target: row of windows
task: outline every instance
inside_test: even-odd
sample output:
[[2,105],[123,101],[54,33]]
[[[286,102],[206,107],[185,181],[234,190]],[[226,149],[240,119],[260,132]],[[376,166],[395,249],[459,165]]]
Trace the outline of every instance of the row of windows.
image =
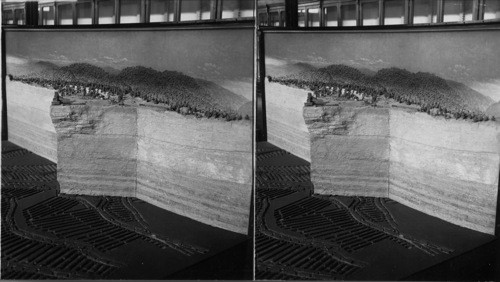
[[25,24],[25,12],[24,8],[17,8],[13,9],[3,10],[2,15],[2,23],[5,24],[12,24],[21,25]]
[[[86,0],[74,2],[57,2],[49,4],[39,4],[39,15],[38,20],[40,25],[73,25],[143,23],[196,21],[201,20],[230,19],[254,18],[254,0]],[[6,9],[4,6],[3,13],[3,23],[21,25],[25,22],[24,9]]]
[[[482,20],[500,20],[500,0],[415,0],[411,1],[399,0],[362,0],[360,1],[344,1],[317,3],[310,3],[306,5],[299,5],[298,12],[298,27],[314,27],[361,26],[386,25],[417,24],[449,23],[466,22]],[[286,26],[284,7],[273,7],[268,9],[259,9],[258,19],[261,26]]]

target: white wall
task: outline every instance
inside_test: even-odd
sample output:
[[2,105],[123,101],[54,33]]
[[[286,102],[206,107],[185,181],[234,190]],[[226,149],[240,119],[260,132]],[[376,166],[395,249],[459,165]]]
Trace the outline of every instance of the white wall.
[[7,104],[7,114],[8,140],[13,143],[29,150],[52,161],[57,163],[57,142],[56,133],[50,115],[50,107],[54,94],[53,90],[30,85],[14,81],[10,81],[7,77],[6,82]]

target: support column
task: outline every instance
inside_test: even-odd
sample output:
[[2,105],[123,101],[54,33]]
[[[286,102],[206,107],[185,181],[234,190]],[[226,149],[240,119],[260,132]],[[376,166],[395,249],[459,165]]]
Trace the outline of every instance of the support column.
[[217,19],[217,5],[216,0],[210,0],[210,19],[213,20]]
[[444,18],[444,4],[443,0],[437,0],[437,21],[438,23],[442,23]]
[[286,17],[285,19],[287,28],[293,29],[298,27],[298,0],[287,0],[285,3],[285,9]]
[[140,11],[140,23],[145,23],[149,22],[149,2],[151,1],[147,0],[141,0]]
[[29,1],[25,3],[25,24],[28,26],[37,26],[38,24],[39,15],[38,8],[38,3],[35,1]]
[[54,25],[59,25],[59,19],[58,4],[56,3],[55,2],[53,6],[54,10]]
[[412,25],[413,23],[413,0],[406,0],[405,3],[405,16],[404,23],[407,25]]
[[180,17],[181,5],[180,0],[175,0],[174,5],[174,22],[178,22],[180,21]]
[[100,0],[94,0],[90,3],[92,3],[91,11],[92,23],[94,25],[98,24],[98,1]]
[[472,19],[474,21],[480,20],[479,19],[479,0],[474,0],[473,2]]
[[324,25],[324,17],[323,4],[323,0],[320,1],[319,11],[319,15],[320,27],[323,27]]
[[119,24],[120,23],[121,11],[120,7],[121,1],[119,0],[115,0],[114,3],[114,8],[115,20],[115,24]]
[[484,20],[484,0],[479,0],[478,7],[479,5],[478,10],[478,20]]
[[[8,134],[7,111],[7,103],[6,86],[5,88],[6,82],[6,75],[2,75],[1,80],[3,87],[1,87],[2,106],[1,121],[1,129],[2,141],[4,141],[8,140]],[[1,40],[1,46],[2,50],[1,55],[2,62],[4,62],[1,67],[2,71],[2,74],[6,74],[6,63],[5,40]],[[5,32],[3,28],[1,32],[2,39],[5,39]],[[38,4],[38,3],[35,2],[37,8]],[[27,8],[28,4],[27,2],[26,7]],[[27,10],[26,8],[26,13],[28,10],[28,8]],[[28,20],[28,15],[27,18]]]
[[362,26],[362,9],[360,1],[361,0],[357,0],[356,3],[356,25],[358,26]]
[[385,19],[385,7],[384,2],[383,0],[379,0],[379,25],[381,25],[381,26],[385,24],[384,17]]
[[77,25],[77,19],[78,21],[77,14],[77,7],[76,2],[74,2],[70,5],[72,5],[72,13],[73,25]]
[[262,31],[258,31],[257,49],[258,69],[257,99],[256,104],[260,97],[261,109],[260,113],[256,111],[256,115],[255,119],[257,123],[257,141],[267,141],[267,133],[266,110],[265,87],[265,74],[266,76],[265,67],[265,35]]

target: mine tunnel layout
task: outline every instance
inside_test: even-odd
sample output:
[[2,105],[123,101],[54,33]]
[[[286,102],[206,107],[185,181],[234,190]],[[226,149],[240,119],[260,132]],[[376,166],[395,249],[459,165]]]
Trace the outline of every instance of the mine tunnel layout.
[[404,278],[412,274],[492,240],[491,236],[456,226],[414,210],[387,198],[335,196],[314,194],[314,189],[310,179],[310,167],[309,163],[267,142],[260,142],[257,146],[256,191],[256,268],[255,279],[335,280],[352,279],[357,280],[368,279],[372,280],[383,279],[392,280]]
[[136,198],[122,197],[65,195],[58,192],[57,165],[9,142],[2,142],[1,233],[1,279],[121,279],[125,278],[162,279],[173,273],[220,252],[245,240],[245,236],[206,225],[174,214],[155,207]]

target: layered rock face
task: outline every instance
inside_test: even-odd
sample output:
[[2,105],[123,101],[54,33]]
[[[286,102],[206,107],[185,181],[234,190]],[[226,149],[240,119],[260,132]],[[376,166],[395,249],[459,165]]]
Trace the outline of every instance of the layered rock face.
[[375,108],[356,102],[343,102],[337,106],[304,107],[304,117],[311,136],[311,177],[314,184],[316,193],[325,194],[354,195],[388,197],[415,209],[458,225],[494,235],[499,177],[500,151],[500,126],[494,122],[473,123],[469,121],[433,117],[424,113],[398,108]]
[[198,119],[192,116],[184,116],[174,112],[170,112],[161,107],[101,105],[96,103],[89,102],[85,105],[52,106],[51,115],[57,132],[58,146],[58,179],[63,193],[79,194],[133,196],[178,214],[224,229],[244,234],[248,233],[252,187],[252,138],[251,123],[243,120],[230,122],[212,119]]
[[248,232],[249,213],[252,189],[252,136],[251,123],[247,121],[235,121],[229,122],[211,119],[197,119],[192,116],[185,116],[148,107],[138,107],[138,147],[137,180],[137,197],[168,210],[208,224],[244,234]]
[[55,130],[50,117],[50,106],[54,95],[54,91],[49,89],[30,85],[6,79],[7,107],[8,139],[11,142],[29,150],[54,162],[57,162],[57,139]]
[[303,90],[276,83],[270,83],[266,77],[265,85],[266,93],[266,112],[267,134],[267,141],[277,146],[290,152],[295,155],[304,159],[310,162],[310,144],[308,131],[303,118],[302,108],[307,97],[307,92]]
[[385,108],[374,108],[366,105],[362,102],[347,102],[347,106],[309,107],[304,107],[304,119],[311,135],[311,179],[314,184],[315,192],[320,194],[355,195],[382,197],[388,197],[389,159],[390,155],[389,144],[389,110]]
[[62,193],[76,194],[123,196],[135,196],[136,183],[137,149],[137,107],[127,107],[92,105],[71,105],[69,106],[51,106],[51,114],[57,134],[58,172],[58,179]]
[[500,126],[494,122],[473,123],[469,121],[439,118],[432,117],[423,113],[392,110],[390,112],[391,152],[389,197],[399,202],[428,214],[433,215],[461,226],[487,233],[494,234],[499,180],[500,150]]

